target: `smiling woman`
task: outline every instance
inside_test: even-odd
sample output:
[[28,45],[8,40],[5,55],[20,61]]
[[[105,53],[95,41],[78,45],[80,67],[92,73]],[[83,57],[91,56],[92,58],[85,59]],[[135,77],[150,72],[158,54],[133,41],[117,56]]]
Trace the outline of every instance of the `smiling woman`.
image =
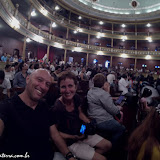
[[[81,159],[98,159],[105,160],[107,159],[103,156],[101,154],[107,151],[111,148],[111,143],[107,140],[104,139],[98,135],[97,134],[93,135],[88,135],[88,136],[82,133],[80,133],[80,130],[82,123],[90,123],[90,121],[84,114],[81,109],[81,102],[79,96],[76,94],[77,84],[76,76],[73,73],[69,72],[63,72],[58,81],[58,82],[60,89],[61,97],[56,101],[54,106],[52,110],[54,115],[52,115],[56,118],[57,122],[57,127],[60,132],[61,136],[65,139],[70,150],[75,156]],[[96,147],[97,149],[96,150],[92,147]]]

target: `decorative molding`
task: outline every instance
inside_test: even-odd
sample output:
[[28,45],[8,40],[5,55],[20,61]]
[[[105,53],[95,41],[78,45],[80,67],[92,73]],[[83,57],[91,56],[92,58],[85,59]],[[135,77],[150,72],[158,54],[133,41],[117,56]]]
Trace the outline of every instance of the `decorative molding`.
[[[107,7],[104,9],[98,10],[94,8],[91,7],[93,6],[89,6],[84,4],[78,0],[58,0],[57,2],[66,4],[71,7],[76,9],[80,12],[86,13],[90,15],[90,16],[97,17],[103,19],[101,18],[108,20],[125,21],[133,21],[131,22],[138,21],[151,20],[155,19],[160,18],[160,10],[158,10],[154,12],[138,14],[135,14],[135,9],[131,8],[129,9],[125,9],[125,8],[122,10],[127,11],[132,10],[133,12],[132,14],[128,14],[122,13],[124,14],[119,13],[115,14],[115,12],[113,13],[109,12],[105,12],[104,10],[106,10],[107,11],[109,8],[113,10],[113,11],[117,9],[118,10],[120,11],[120,9],[112,7]],[[140,8],[142,9],[146,9],[151,7],[155,7],[155,5],[152,5],[152,6]],[[137,11],[139,11],[139,8],[136,8]],[[158,4],[159,6],[160,4],[160,3]],[[97,6],[99,5],[98,3]]]
[[[64,17],[58,14],[52,14],[51,10],[52,9],[46,6],[45,10],[46,8],[48,12],[48,14],[47,15],[43,15],[52,21],[54,21],[60,25],[66,27],[67,27],[72,30],[77,30],[77,26],[80,24],[72,21],[70,21]],[[81,32],[88,34],[97,36],[98,32],[104,33],[104,37],[110,38],[111,37],[115,39],[121,39],[121,35],[122,36],[125,34],[122,32],[116,31],[112,32],[111,30],[106,30],[104,29],[100,31],[100,30],[90,27],[91,28],[86,28],[88,27],[87,25],[85,29],[84,26],[80,27],[84,30]],[[145,40],[148,35],[148,33],[142,32],[137,32],[137,35],[135,35],[135,32],[126,32],[124,33],[128,36],[128,40]],[[30,0],[30,1],[36,9],[40,11],[43,7],[38,1],[39,0]],[[158,33],[152,33],[151,32],[150,37],[151,35],[153,40],[158,40],[160,36],[160,32],[156,32]],[[63,22],[62,24],[62,20],[63,18]]]

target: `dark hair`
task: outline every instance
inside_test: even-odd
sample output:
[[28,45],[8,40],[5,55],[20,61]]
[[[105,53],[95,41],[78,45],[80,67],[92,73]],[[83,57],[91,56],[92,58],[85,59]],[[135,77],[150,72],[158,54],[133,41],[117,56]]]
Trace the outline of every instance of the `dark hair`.
[[14,66],[17,66],[18,64],[18,62],[16,62],[15,61]]
[[127,76],[128,75],[124,74],[123,73],[122,78],[127,78]]
[[30,69],[33,65],[32,62],[29,66]]
[[68,79],[72,79],[73,80],[75,85],[77,85],[77,78],[74,73],[65,71],[63,71],[58,79],[58,85],[60,88],[60,83],[62,80],[66,80],[68,77]]
[[34,69],[39,69],[39,64],[37,63],[35,64],[34,65]]
[[21,71],[22,71],[22,70],[24,63],[25,62],[21,62],[19,65],[18,70]]
[[103,87],[103,86],[106,81],[106,79],[104,75],[100,73],[99,73],[95,75],[93,79],[94,85],[94,87],[98,87],[99,88]]
[[141,97],[148,97],[152,95],[152,91],[150,89],[146,88],[144,88],[143,92]]
[[146,145],[144,147],[144,152],[143,159],[141,160],[149,160],[151,159],[154,146],[159,146],[160,144],[160,117],[159,113],[154,106],[146,118],[140,126],[134,131],[129,139],[129,140],[128,148],[129,154],[128,160],[133,160],[137,159],[137,157],[139,153],[142,146],[142,145]]
[[57,70],[62,67],[59,66],[57,66],[56,65],[55,70]]
[[5,70],[9,68],[10,67],[12,66],[8,64],[6,64],[5,69]]
[[5,74],[3,70],[0,70],[0,79],[3,80],[4,80],[5,76]]
[[71,68],[70,64],[69,66],[68,64],[65,69]]

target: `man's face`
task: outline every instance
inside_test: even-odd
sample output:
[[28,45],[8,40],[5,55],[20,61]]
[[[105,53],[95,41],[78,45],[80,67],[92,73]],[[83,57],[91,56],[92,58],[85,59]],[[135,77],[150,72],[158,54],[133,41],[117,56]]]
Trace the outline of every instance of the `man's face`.
[[51,77],[49,73],[45,70],[44,69],[40,69],[36,71],[28,77],[27,76],[26,83],[27,83],[26,90],[27,91],[30,98],[31,99],[34,101],[37,101],[44,97],[48,91],[51,84]]
[[73,70],[76,71],[76,67],[73,67]]
[[58,74],[61,72],[61,68],[57,68],[59,69],[55,72]]

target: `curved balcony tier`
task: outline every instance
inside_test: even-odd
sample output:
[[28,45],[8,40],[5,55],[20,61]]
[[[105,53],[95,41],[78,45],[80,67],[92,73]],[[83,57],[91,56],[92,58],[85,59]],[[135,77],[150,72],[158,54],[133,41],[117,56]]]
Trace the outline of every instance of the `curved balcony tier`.
[[[81,28],[83,33],[89,34],[92,35],[103,34],[103,37],[111,38],[116,39],[122,39],[122,36],[126,35],[128,40],[145,40],[148,36],[148,32],[125,32],[115,31],[103,29],[97,29],[90,26],[88,26],[82,25],[74,21],[68,19],[54,11],[48,6],[44,4],[42,7],[41,3],[37,0],[30,0],[30,1],[36,9],[49,19],[54,22],[55,22],[60,25],[68,28],[72,30],[77,30],[80,28]],[[154,40],[159,40],[160,38],[160,32],[154,32],[156,33],[150,32],[149,35]],[[46,15],[41,11],[46,10],[47,12],[47,14]],[[112,24],[115,23],[117,22],[112,22]],[[156,22],[158,22],[157,20]],[[137,25],[137,22],[136,23]]]
[[[55,36],[40,30],[33,25],[26,19],[24,18],[22,14],[18,12],[10,0],[1,0],[0,3],[0,14],[3,20],[11,27],[18,32],[25,36],[30,38],[31,39],[40,43],[41,43],[58,48],[62,48],[66,50],[73,50],[79,52],[90,53],[94,53],[94,54],[111,56],[120,57],[123,55],[121,54],[126,54],[126,57],[131,58],[144,59],[147,55],[151,55],[152,59],[159,60],[160,60],[160,52],[154,51],[141,51],[135,50],[137,51],[130,50],[118,49],[103,47],[98,46],[90,45],[74,42],[61,38]],[[12,25],[12,21],[16,18],[19,22],[19,28],[16,28],[16,27]]]

